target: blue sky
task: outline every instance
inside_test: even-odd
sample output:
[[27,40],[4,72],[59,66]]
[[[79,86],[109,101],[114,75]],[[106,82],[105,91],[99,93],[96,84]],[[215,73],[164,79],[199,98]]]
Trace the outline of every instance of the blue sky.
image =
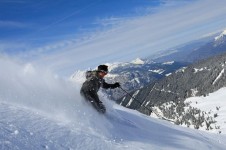
[[[31,0],[1,0],[0,3],[1,14],[0,15],[0,35],[1,41],[11,42],[11,41],[20,43],[23,42],[41,46],[45,44],[59,40],[63,40],[71,38],[75,38],[84,34],[91,32],[100,28],[105,28],[111,24],[103,24],[101,20],[106,18],[107,19],[111,17],[132,17],[135,15],[140,15],[145,12],[145,8],[149,6],[154,7],[160,5],[161,1],[135,0],[68,0],[67,1],[61,0],[43,0],[39,1]],[[13,48],[12,51],[16,51]]]
[[129,61],[138,57],[142,57],[151,56],[162,50],[206,36],[226,29],[226,1],[222,0],[131,0],[42,0],[38,1],[32,0],[0,0],[0,53],[21,59],[26,62],[45,67],[59,74],[69,75],[76,70],[81,69],[93,68],[99,64],[108,62]]

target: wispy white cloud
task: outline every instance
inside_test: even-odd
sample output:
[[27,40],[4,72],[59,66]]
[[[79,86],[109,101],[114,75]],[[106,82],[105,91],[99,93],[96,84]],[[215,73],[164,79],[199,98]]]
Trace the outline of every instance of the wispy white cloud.
[[0,27],[8,27],[19,28],[23,28],[28,27],[28,25],[24,23],[20,22],[10,21],[4,21],[0,20]]
[[[123,19],[117,18],[109,18],[109,20],[102,20],[102,23],[109,23],[114,24],[111,28],[100,31],[96,31],[88,36],[88,38],[84,37],[80,39],[64,41],[60,44],[52,45],[47,48],[40,48],[39,53],[41,52],[42,55],[35,61],[35,63],[44,65],[58,72],[65,72],[72,73],[73,70],[78,69],[82,69],[90,67],[94,67],[101,63],[117,61],[128,61],[137,57],[145,57],[150,56],[158,52],[183,43],[200,38],[204,35],[221,30],[226,29],[226,1],[218,0],[198,0],[191,3],[187,2],[185,5],[174,3],[176,2],[165,1],[166,3],[160,7],[153,13],[135,17]],[[43,55],[43,51],[43,50],[50,49],[55,46],[56,51],[50,55]]]

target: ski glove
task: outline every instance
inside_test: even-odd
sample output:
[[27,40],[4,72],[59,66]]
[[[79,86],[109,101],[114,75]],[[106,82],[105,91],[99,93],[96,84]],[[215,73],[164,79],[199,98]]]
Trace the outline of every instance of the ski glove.
[[113,86],[113,88],[117,88],[120,87],[120,83],[118,82],[116,82]]

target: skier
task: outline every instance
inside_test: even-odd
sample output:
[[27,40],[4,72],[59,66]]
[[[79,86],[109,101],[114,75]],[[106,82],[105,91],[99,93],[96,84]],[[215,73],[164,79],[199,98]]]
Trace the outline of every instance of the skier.
[[106,65],[99,65],[97,70],[91,71],[87,71],[86,74],[86,80],[83,84],[80,91],[81,95],[85,98],[85,100],[89,101],[97,111],[101,113],[105,113],[106,111],[106,109],[102,102],[103,101],[100,101],[97,93],[100,87],[107,89],[109,88],[113,89],[119,87],[121,87],[120,86],[119,82],[113,83],[115,84],[110,84],[106,83],[104,79],[103,79],[106,74],[107,76],[108,70],[108,66]]

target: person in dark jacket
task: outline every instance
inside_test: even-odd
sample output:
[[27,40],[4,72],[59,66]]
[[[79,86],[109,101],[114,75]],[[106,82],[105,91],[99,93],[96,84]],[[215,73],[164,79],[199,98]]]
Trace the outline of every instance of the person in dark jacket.
[[99,98],[97,92],[99,91],[100,87],[107,89],[109,88],[113,89],[121,86],[120,85],[118,82],[117,82],[113,84],[106,83],[104,79],[103,79],[106,74],[107,76],[108,70],[108,66],[104,65],[99,65],[97,70],[91,71],[87,71],[86,74],[86,80],[83,84],[80,91],[81,95],[88,101],[91,102],[91,103],[96,110],[102,113],[105,113],[106,111],[106,109],[102,102]]

